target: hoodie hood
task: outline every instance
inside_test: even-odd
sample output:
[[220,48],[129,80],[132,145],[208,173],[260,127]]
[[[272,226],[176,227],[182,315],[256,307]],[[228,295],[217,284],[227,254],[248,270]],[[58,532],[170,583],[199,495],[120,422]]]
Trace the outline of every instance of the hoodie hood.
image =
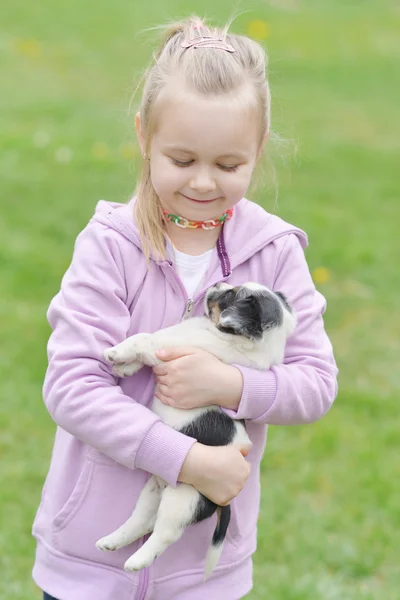
[[[244,198],[236,205],[232,218],[223,226],[219,240],[223,246],[223,250],[229,258],[230,268],[235,267],[249,258],[268,244],[282,236],[294,233],[298,238],[303,249],[307,247],[308,241],[306,233],[300,229],[291,225],[275,215],[269,213],[255,203]],[[91,221],[99,222],[113,229],[129,240],[139,248],[142,249],[141,239],[134,218],[134,211],[135,197],[127,203],[123,204],[102,200],[97,203],[95,213]],[[156,262],[163,262],[152,256],[150,258]],[[220,259],[222,254],[218,252]]]

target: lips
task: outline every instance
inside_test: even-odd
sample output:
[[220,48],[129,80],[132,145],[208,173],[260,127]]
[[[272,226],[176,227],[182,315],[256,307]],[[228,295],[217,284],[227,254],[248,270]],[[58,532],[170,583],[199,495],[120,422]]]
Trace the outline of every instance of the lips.
[[182,195],[182,196],[191,201],[200,204],[208,204],[213,202],[219,199],[219,197],[213,199],[207,200],[199,200],[191,198],[183,194]]

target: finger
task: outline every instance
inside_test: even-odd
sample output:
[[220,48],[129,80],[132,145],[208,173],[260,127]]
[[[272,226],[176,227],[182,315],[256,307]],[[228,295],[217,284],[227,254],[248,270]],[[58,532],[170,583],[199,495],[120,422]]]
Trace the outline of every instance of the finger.
[[173,401],[167,396],[166,396],[159,391],[161,390],[156,389],[155,396],[164,404],[171,406],[173,406]]
[[223,503],[220,503],[219,506],[228,506],[230,504],[231,500],[227,501]]
[[249,453],[251,449],[251,446],[249,445],[242,445],[244,446],[240,446],[239,449],[241,453],[243,456],[247,456]]
[[158,376],[167,374],[167,367],[165,364],[161,363],[153,367],[153,372]]
[[159,393],[166,397],[169,397],[169,393],[170,391],[168,387],[164,384],[158,384],[157,389]]
[[169,361],[185,356],[197,353],[199,349],[189,346],[181,346],[183,347],[167,348],[161,348],[157,350],[157,357],[164,361]]

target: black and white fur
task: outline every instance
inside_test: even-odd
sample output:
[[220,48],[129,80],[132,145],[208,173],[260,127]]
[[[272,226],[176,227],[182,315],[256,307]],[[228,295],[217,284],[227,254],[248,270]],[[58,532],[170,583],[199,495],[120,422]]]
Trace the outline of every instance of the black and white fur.
[[[227,364],[237,364],[264,370],[283,361],[286,341],[295,328],[296,318],[285,297],[281,294],[258,284],[250,283],[236,287],[221,282],[208,290],[205,299],[205,316],[188,319],[178,324],[158,331],[152,334],[143,333],[132,336],[104,353],[105,358],[113,364],[113,372],[121,377],[132,375],[145,365],[153,366],[161,362],[156,355],[157,349],[185,345],[190,345],[209,352]],[[144,545],[127,560],[123,568],[128,571],[136,571],[148,566],[170,545],[179,539],[188,525],[197,523],[209,517],[217,511],[218,521],[206,559],[205,578],[209,577],[219,560],[230,519],[230,506],[218,506],[200,493],[191,485],[180,483],[175,489],[158,477],[152,476],[143,488],[132,514],[126,522],[114,532],[100,539],[95,546],[102,550],[115,550],[131,543],[149,533],[153,532]],[[188,410],[177,409],[163,404],[158,398],[154,397],[152,409],[166,424],[206,445],[217,446],[233,444],[252,446],[243,421],[230,419],[218,406],[210,406]]]

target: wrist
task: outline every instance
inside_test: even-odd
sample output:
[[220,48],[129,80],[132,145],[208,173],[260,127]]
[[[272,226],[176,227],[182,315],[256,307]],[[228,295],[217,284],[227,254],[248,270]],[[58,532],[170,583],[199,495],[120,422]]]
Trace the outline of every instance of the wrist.
[[184,483],[193,485],[194,481],[196,480],[198,469],[199,461],[201,465],[201,456],[203,451],[204,445],[198,442],[195,442],[190,449],[183,464],[180,472],[178,477],[178,481]]
[[241,400],[243,389],[243,377],[241,371],[236,367],[229,365],[225,365],[223,376],[223,390],[218,404],[223,408],[237,411]]

